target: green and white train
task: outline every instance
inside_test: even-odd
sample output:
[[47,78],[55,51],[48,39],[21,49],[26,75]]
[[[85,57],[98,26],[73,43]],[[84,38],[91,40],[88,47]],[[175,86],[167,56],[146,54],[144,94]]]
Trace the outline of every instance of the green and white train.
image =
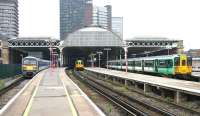
[[[153,56],[147,57],[134,58],[128,59],[128,61],[127,70],[131,72],[141,72],[152,73],[162,75],[171,76],[182,75],[180,76],[187,75],[191,75],[192,71],[192,58],[184,54],[176,54],[174,55]],[[122,70],[126,70],[126,62],[123,58],[123,60],[116,60],[108,61],[108,67],[111,69]]]

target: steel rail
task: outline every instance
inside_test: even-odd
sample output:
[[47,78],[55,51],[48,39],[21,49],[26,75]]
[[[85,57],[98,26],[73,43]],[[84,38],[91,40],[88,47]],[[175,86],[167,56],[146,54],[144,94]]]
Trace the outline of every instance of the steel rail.
[[13,82],[0,90],[0,96],[2,96],[4,94],[18,85],[23,81],[26,80],[22,77],[21,77],[17,79]]

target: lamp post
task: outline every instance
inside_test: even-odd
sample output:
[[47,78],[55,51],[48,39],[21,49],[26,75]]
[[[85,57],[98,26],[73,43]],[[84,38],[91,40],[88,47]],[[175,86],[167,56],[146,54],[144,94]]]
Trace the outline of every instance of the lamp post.
[[97,52],[99,59],[99,69],[101,67],[100,63],[101,57],[100,59],[101,55],[102,54],[104,53],[100,51]]
[[125,61],[126,67],[125,71],[128,72],[128,60],[127,56],[128,52],[128,47],[126,45],[124,48],[123,46],[125,53]]
[[23,60],[23,54],[20,54],[21,58],[21,63]]
[[135,58],[137,54],[131,54],[132,57]]
[[53,57],[54,50],[57,48],[52,48],[51,45],[49,49],[50,51],[50,65],[51,69],[54,62],[54,55]]
[[94,56],[97,54],[92,53],[88,56],[91,58],[91,67],[94,67]]
[[109,56],[108,52],[112,50],[111,48],[104,48],[105,51],[107,51],[107,70],[108,68],[108,64]]
[[166,46],[166,47],[168,51],[168,56],[170,53],[170,49],[171,49],[173,48],[169,45]]
[[151,52],[145,51],[143,52],[147,55],[145,56],[148,57],[148,54]]

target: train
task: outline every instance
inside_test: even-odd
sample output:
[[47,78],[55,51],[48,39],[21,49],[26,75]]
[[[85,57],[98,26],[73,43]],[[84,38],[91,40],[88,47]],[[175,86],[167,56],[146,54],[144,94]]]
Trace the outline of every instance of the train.
[[24,57],[22,60],[22,73],[24,77],[33,77],[35,74],[44,69],[49,68],[50,64],[50,61],[49,60],[45,60],[38,58],[30,56],[26,56],[28,57]]
[[[131,72],[138,72],[155,74],[157,75],[171,77],[181,77],[188,78],[190,74],[191,76],[192,70],[192,57],[190,57],[184,54],[173,54],[175,55],[171,55],[153,56],[136,58],[132,58],[127,60],[128,62],[127,70]],[[118,70],[125,70],[126,68],[126,62],[123,58],[123,60],[114,60],[108,61],[108,68]]]
[[200,72],[200,58],[192,58],[192,71],[195,72]]
[[75,70],[79,71],[83,71],[84,69],[84,64],[83,60],[76,60],[75,63]]

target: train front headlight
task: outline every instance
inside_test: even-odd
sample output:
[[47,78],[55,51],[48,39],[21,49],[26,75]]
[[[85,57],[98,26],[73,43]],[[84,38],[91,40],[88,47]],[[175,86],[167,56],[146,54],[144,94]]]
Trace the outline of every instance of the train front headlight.
[[37,67],[35,66],[34,65],[33,70],[37,70]]
[[22,70],[26,70],[26,67],[24,66],[23,65]]

